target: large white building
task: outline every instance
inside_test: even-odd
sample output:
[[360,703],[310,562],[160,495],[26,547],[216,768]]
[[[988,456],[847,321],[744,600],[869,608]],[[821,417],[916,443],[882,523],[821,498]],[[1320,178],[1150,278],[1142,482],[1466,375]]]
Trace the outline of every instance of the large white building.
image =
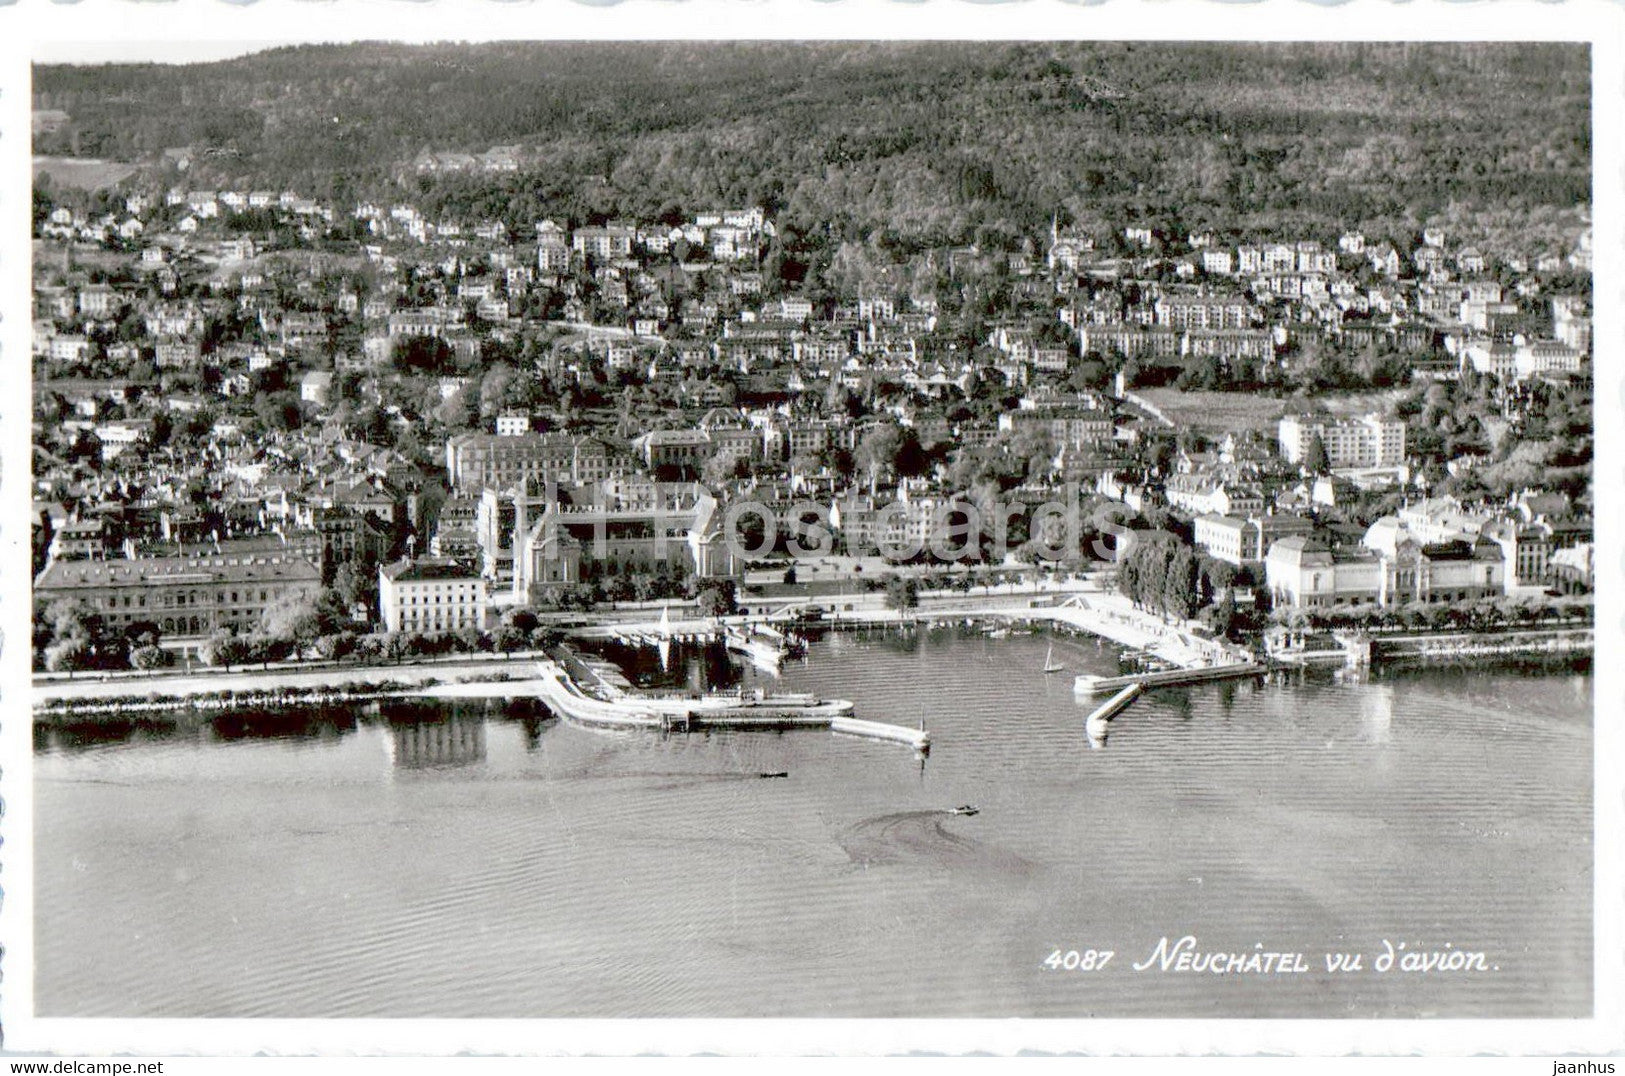
[[1251,312],[1249,304],[1239,295],[1173,294],[1160,296],[1154,304],[1154,316],[1158,325],[1182,329],[1244,329],[1250,324]]
[[379,603],[384,624],[389,631],[442,632],[471,627],[484,628],[489,604],[489,581],[451,560],[421,559],[402,561],[379,568]]
[[1471,600],[1505,593],[1506,565],[1502,547],[1492,540],[1463,538],[1433,543],[1422,542],[1396,517],[1385,517],[1371,526],[1358,548],[1333,548],[1318,538],[1307,536],[1285,538],[1272,544],[1265,559],[1267,585],[1278,608],[1320,608],[1358,604],[1399,605],[1415,602],[1451,602]]
[[607,225],[600,227],[583,227],[572,233],[571,242],[573,249],[577,252],[602,261],[629,257],[636,238],[636,228],[625,225]]
[[1326,416],[1286,415],[1279,422],[1279,443],[1283,457],[1295,464],[1302,464],[1307,457],[1317,435],[1325,447],[1329,464],[1334,469],[1369,468],[1396,466],[1405,461],[1406,424],[1401,420],[1384,418],[1374,413],[1354,418],[1337,418]]
[[1524,342],[1516,347],[1514,358],[1515,375],[1521,380],[1550,373],[1580,373],[1583,368],[1583,356],[1579,350],[1559,340],[1536,340]]
[[1265,503],[1262,491],[1255,485],[1203,474],[1180,474],[1169,477],[1165,484],[1164,495],[1171,506],[1196,514],[1249,516],[1262,513]]

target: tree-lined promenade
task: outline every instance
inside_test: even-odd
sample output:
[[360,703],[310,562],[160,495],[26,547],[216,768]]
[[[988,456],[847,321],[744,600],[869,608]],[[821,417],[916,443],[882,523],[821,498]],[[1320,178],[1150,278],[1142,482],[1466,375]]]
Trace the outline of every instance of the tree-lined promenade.
[[273,662],[250,669],[199,668],[158,674],[129,672],[36,677],[31,692],[35,711],[124,700],[134,702],[177,700],[197,696],[240,697],[246,705],[268,695],[310,695],[325,692],[370,689],[411,692],[431,683],[522,678],[530,674],[541,651],[522,651],[507,655],[462,655],[443,658],[415,658],[398,663],[373,663],[298,661]]

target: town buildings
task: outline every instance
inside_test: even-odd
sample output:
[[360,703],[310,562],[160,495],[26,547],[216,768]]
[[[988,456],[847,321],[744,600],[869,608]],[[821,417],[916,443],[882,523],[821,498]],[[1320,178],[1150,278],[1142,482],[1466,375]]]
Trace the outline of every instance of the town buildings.
[[[1391,358],[1416,386],[1489,375],[1514,438],[1534,397],[1589,386],[1592,304],[1569,255],[1502,249],[1477,236],[1418,243],[1408,231],[1331,234],[1168,233],[1136,221],[1051,229],[1005,251],[964,245],[921,253],[891,285],[844,295],[776,275],[766,253],[778,232],[763,208],[701,208],[677,222],[459,219],[407,203],[328,205],[292,190],[132,190],[108,221],[72,204],[48,207],[37,235],[51,249],[100,244],[115,273],[54,257],[37,258],[33,331],[40,594],[81,591],[121,618],[157,611],[176,637],[259,630],[268,604],[312,581],[243,559],[263,555],[331,587],[344,565],[380,584],[379,624],[486,625],[493,610],[633,575],[685,580],[738,577],[744,566],[719,540],[734,502],[819,496],[847,548],[951,548],[955,514],[976,486],[1016,487],[1036,504],[1075,481],[1140,513],[1172,516],[1206,554],[1268,579],[1288,606],[1580,584],[1590,521],[1581,509],[1482,503],[1457,518],[1421,510],[1433,483],[1471,471],[1479,456],[1439,457],[1438,439],[1393,414],[1286,414],[1270,438],[1176,424],[1138,393],[1138,385],[1184,385],[1195,375],[1290,390],[1310,354]],[[406,176],[507,174],[528,165],[524,146],[427,153],[402,164]],[[1374,527],[1364,542],[1338,541],[1326,522],[1393,494],[1404,539]],[[961,293],[999,279],[1001,308],[965,319]],[[247,206],[278,225],[249,235],[224,225]],[[890,438],[916,455],[908,461],[870,458]],[[364,272],[323,263],[324,247],[365,262]],[[1302,474],[1317,442],[1335,476]],[[1503,574],[1482,581],[1493,549]],[[230,572],[268,573],[264,588]],[[149,608],[132,579],[152,582]]]

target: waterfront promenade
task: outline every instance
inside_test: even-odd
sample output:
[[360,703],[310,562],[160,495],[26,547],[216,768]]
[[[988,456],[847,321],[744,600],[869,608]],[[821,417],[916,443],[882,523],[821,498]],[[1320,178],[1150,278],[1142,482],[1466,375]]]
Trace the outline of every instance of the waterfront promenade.
[[80,673],[73,677],[35,677],[31,691],[34,707],[54,703],[90,702],[147,696],[182,697],[231,692],[245,693],[272,690],[309,691],[324,689],[347,689],[386,684],[409,686],[434,682],[480,680],[534,676],[538,652],[493,657],[489,655],[435,659],[420,659],[397,665],[312,664],[304,662],[272,662],[268,666],[222,670],[204,669],[163,674]]
[[766,619],[786,621],[810,606],[823,608],[822,624],[843,627],[879,627],[960,620],[1004,620],[1049,623],[1092,634],[1184,669],[1246,660],[1244,651],[1198,634],[1193,625],[1172,621],[1135,607],[1127,597],[1086,583],[1060,586],[1000,586],[983,595],[970,595],[957,591],[928,591],[920,594],[918,607],[905,611],[887,609],[882,592],[853,595],[838,609],[829,609],[827,599],[786,599],[760,604],[761,614],[749,617],[671,619],[665,626],[656,619],[629,619],[572,630],[577,638],[650,638],[717,635],[723,625]]
[[1140,651],[1180,668],[1196,668],[1245,660],[1245,653],[1220,641],[1200,636],[1188,624],[1176,623],[1134,607],[1126,597],[1109,591],[1073,593],[1053,605],[1009,604],[1001,606],[958,609],[954,608],[922,610],[917,615],[926,620],[947,618],[989,616],[1045,622],[1100,636],[1128,649]]

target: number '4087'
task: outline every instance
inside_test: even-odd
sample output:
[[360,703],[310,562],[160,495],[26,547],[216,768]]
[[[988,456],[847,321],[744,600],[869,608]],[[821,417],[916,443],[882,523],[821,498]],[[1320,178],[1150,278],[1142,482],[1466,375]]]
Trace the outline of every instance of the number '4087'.
[[1065,950],[1055,949],[1043,962],[1043,966],[1051,970],[1072,971],[1096,971],[1105,968],[1114,955],[1114,951],[1090,949],[1082,950]]

